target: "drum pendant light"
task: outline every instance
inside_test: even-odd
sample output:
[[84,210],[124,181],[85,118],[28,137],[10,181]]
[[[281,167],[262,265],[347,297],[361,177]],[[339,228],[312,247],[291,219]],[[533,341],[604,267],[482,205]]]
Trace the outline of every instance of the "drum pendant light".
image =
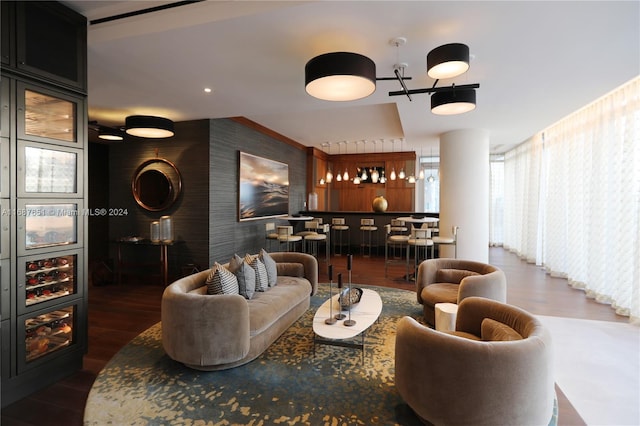
[[99,129],[98,138],[105,140],[112,141],[121,141],[124,139],[123,132],[118,129],[113,129],[104,127]]
[[127,116],[125,122],[126,133],[134,136],[146,138],[166,138],[174,135],[174,125],[173,121],[163,117],[140,115]]
[[454,88],[453,90],[436,92],[431,95],[431,112],[438,115],[452,115],[465,113],[474,110],[476,106],[476,96],[475,89],[458,89]]
[[333,101],[350,101],[360,99],[370,95],[376,90],[376,67],[374,62],[367,57],[356,53],[346,52],[333,52],[317,56],[308,61],[305,67],[305,88],[308,94],[319,99]]
[[450,43],[438,47],[430,51],[427,56],[427,73],[429,77],[436,79],[442,79],[453,78],[466,72],[469,68],[469,46],[459,43]]
[[436,80],[431,88],[406,90],[389,92],[389,96],[408,96],[419,93],[427,93],[431,95],[431,112],[438,115],[449,115],[460,114],[474,110],[476,106],[476,96],[475,89],[481,87],[477,83],[458,86],[454,84],[449,87],[436,87],[439,80],[456,77],[468,71],[470,57],[468,45],[460,43],[450,43],[435,48],[427,54],[427,75]]

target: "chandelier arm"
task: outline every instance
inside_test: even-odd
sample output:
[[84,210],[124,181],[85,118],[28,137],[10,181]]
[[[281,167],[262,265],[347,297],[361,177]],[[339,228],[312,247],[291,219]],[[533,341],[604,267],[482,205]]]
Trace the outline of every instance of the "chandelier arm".
[[469,84],[467,85],[461,85],[453,87],[454,86],[448,87],[437,87],[420,89],[416,89],[408,90],[406,94],[405,91],[393,91],[388,93],[389,96],[399,96],[409,94],[433,93],[440,92],[447,92],[456,90],[473,89],[481,87],[479,84]]
[[412,77],[399,77],[393,76],[395,77],[376,77],[376,81],[394,81],[400,78],[400,79],[405,80],[412,80]]
[[409,100],[410,101],[412,101],[412,99],[410,95],[407,87],[404,81],[403,82],[403,78],[400,74],[397,68],[393,70],[402,88]]

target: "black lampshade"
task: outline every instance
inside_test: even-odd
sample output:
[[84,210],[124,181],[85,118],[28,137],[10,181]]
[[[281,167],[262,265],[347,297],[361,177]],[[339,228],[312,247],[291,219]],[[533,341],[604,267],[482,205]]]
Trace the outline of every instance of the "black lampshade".
[[442,91],[436,92],[431,95],[431,112],[438,115],[452,115],[466,113],[476,108],[476,96],[475,89],[453,89],[448,91]]
[[427,72],[430,78],[441,79],[452,78],[464,73],[469,69],[469,46],[459,43],[450,43],[436,48],[429,52],[427,56]]
[[162,117],[141,115],[127,116],[125,123],[126,133],[135,136],[147,138],[166,138],[174,135],[174,125],[173,121]]
[[105,140],[112,141],[122,141],[124,138],[124,132],[119,129],[104,126],[100,126],[98,130],[98,138]]
[[308,61],[305,67],[305,87],[308,94],[322,100],[339,101],[349,101],[363,98],[372,94],[376,87],[376,67],[374,62],[367,57],[356,53],[344,52],[334,52],[317,56]]

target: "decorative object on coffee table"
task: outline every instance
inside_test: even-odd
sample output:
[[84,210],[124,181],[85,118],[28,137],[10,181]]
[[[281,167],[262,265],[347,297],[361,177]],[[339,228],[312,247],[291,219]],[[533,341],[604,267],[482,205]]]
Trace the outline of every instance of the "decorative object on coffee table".
[[355,287],[351,289],[347,287],[340,294],[340,303],[342,310],[350,311],[352,307],[360,302],[363,292],[362,288]]
[[[343,287],[342,278],[342,273],[338,273],[338,291],[341,295]],[[346,315],[339,312],[340,313],[336,314],[334,318],[337,320],[342,320],[347,317],[346,316]],[[342,305],[343,304],[339,303],[340,308],[342,309]]]
[[347,266],[349,277],[348,297],[347,298],[348,302],[349,318],[348,320],[344,321],[344,325],[350,327],[355,325],[356,321],[351,318],[352,293],[352,287],[351,289],[352,279],[352,261],[353,257],[350,253],[347,258]]
[[[329,290],[329,299],[333,298],[332,297],[332,289],[333,269],[333,265],[328,265]],[[329,316],[325,321],[326,324],[331,325],[335,324],[337,321],[332,312],[332,303],[330,303],[330,311]]]

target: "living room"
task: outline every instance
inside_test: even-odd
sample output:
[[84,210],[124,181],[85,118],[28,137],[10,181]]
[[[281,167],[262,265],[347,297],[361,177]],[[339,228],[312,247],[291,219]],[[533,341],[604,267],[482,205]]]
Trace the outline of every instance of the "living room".
[[[185,77],[175,71],[166,70],[170,78],[150,71],[138,71],[138,75],[148,74],[157,89],[141,89],[145,96],[124,82],[136,78],[129,68],[133,64],[108,66],[106,53],[120,52],[128,58],[139,51],[125,35],[135,37],[135,31],[148,33],[143,37],[152,39],[154,32],[164,25],[179,33],[192,31],[180,17],[183,12],[179,7],[172,10],[150,12],[127,21],[128,18],[88,25],[89,59],[87,117],[107,127],[121,127],[127,114],[152,114],[171,118],[175,122],[175,135],[167,140],[127,138],[124,143],[97,144],[97,132],[88,125],[84,130],[86,143],[85,174],[81,175],[88,180],[83,194],[77,198],[83,200],[85,208],[111,208],[128,213],[111,217],[88,217],[84,253],[87,266],[83,272],[89,280],[89,263],[105,261],[109,268],[116,257],[117,245],[112,242],[124,237],[147,237],[150,223],[160,217],[160,213],[141,209],[131,192],[131,177],[144,161],[161,157],[174,163],[181,175],[182,191],[177,203],[163,211],[161,214],[171,216],[179,246],[169,248],[172,279],[182,275],[182,268],[189,265],[206,267],[235,253],[256,252],[264,244],[264,221],[238,221],[238,151],[285,162],[289,166],[289,214],[298,214],[309,210],[305,206],[312,191],[320,195],[325,211],[341,211],[326,186],[319,182],[331,160],[337,156],[359,154],[359,155],[390,154],[411,152],[418,160],[428,153],[431,158],[442,154],[440,135],[459,128],[485,128],[477,117],[487,105],[502,106],[496,114],[510,122],[511,112],[528,119],[528,133],[519,133],[523,136],[504,135],[503,127],[494,126],[493,121],[485,121],[492,132],[488,148],[491,154],[521,156],[515,147],[525,141],[524,147],[533,151],[541,147],[541,138],[551,145],[554,132],[551,127],[555,122],[626,83],[638,74],[638,54],[609,67],[614,69],[613,76],[594,78],[599,68],[587,70],[589,67],[581,62],[586,79],[592,81],[591,87],[578,89],[572,105],[546,105],[549,111],[535,113],[517,108],[504,108],[514,101],[509,97],[493,98],[490,87],[513,82],[503,76],[495,79],[482,60],[490,60],[479,47],[487,44],[471,34],[455,33],[455,31],[439,38],[444,41],[464,41],[470,45],[473,54],[471,71],[459,84],[479,81],[477,110],[452,117],[438,117],[423,108],[421,112],[429,130],[423,141],[416,135],[423,132],[402,115],[427,95],[415,94],[410,102],[406,97],[391,98],[386,95],[387,90],[397,90],[398,81],[380,82],[374,96],[364,101],[355,101],[351,105],[334,107],[316,100],[314,105],[306,106],[298,98],[311,98],[303,90],[301,57],[310,58],[328,47],[337,50],[340,43],[346,41],[343,49],[362,50],[373,58],[378,65],[378,76],[393,75],[393,63],[409,61],[411,65],[401,70],[415,80],[407,80],[409,87],[420,87],[433,82],[424,82],[424,55],[436,45],[419,40],[408,21],[404,22],[399,18],[383,34],[375,35],[383,25],[372,16],[369,25],[376,28],[359,36],[350,33],[312,50],[310,45],[321,21],[311,26],[307,17],[321,6],[312,3],[308,5],[277,5],[273,1],[250,5],[262,10],[233,11],[228,5],[216,5],[227,14],[220,16],[217,28],[221,32],[237,25],[250,26],[272,16],[275,27],[282,21],[294,22],[297,11],[306,25],[294,25],[275,39],[295,52],[296,61],[289,62],[281,75],[278,71],[268,72],[259,64],[268,62],[256,49],[259,31],[239,44],[245,48],[229,47],[234,52],[221,53],[217,44],[225,44],[216,32],[216,47],[210,52],[197,46],[184,51],[194,50],[197,56],[226,56],[226,64],[192,66],[209,68],[212,75],[234,74],[225,67],[244,71],[245,80],[258,79],[245,71],[252,67],[243,64],[252,57],[262,74],[280,75],[283,80],[294,81],[297,89],[279,89],[274,81],[266,85],[283,91],[283,100],[271,103],[272,112],[260,108],[254,96],[261,90],[246,82],[246,88],[229,83],[227,88],[217,79],[213,85],[213,96],[191,95],[189,100],[179,99],[184,95],[173,92],[171,84],[186,86],[188,81],[200,81],[191,76]],[[614,37],[613,28],[599,28],[599,43],[637,52],[637,26],[633,18],[625,20],[624,16],[633,16],[634,3],[616,3],[614,8],[596,1],[584,20],[595,19],[598,8],[618,18],[618,31]],[[491,253],[504,249],[485,249],[491,244],[503,244],[533,264],[544,265],[554,272],[564,272],[555,261],[547,262],[545,257],[538,258],[531,234],[509,234],[510,240],[494,240],[492,236],[485,238],[484,251],[488,261],[496,258]],[[633,260],[633,253],[638,253],[638,239],[626,239],[628,245],[616,249],[627,253],[620,259],[623,274],[637,274],[637,261]],[[152,62],[157,69],[167,68],[160,58],[166,58],[167,51],[177,55],[180,48],[172,43],[158,42],[155,50],[147,46],[149,55],[157,54]],[[443,23],[446,16],[469,13],[467,3],[459,3],[447,9],[444,4],[433,2],[433,11]],[[568,37],[557,47],[558,52],[568,52],[567,46],[579,46],[571,55],[572,59],[594,55],[591,42],[585,43],[589,48],[575,43],[575,39]],[[415,184],[402,183],[412,191],[412,213],[423,213],[424,180]],[[549,93],[562,93],[559,98],[569,98],[559,87],[568,87],[566,82],[560,84],[547,69],[547,76],[534,79],[549,82]],[[362,10],[353,5],[338,14],[339,4],[327,5],[331,16],[343,16],[344,20],[353,19],[352,14]],[[388,125],[389,118],[376,118],[388,109],[388,102],[398,100],[391,112],[401,117]],[[118,13],[104,14],[104,11],[86,10],[87,16],[92,20]],[[540,157],[529,157],[524,163],[510,160],[510,166],[538,164]],[[519,194],[537,192],[535,187],[518,186],[511,189]],[[389,40],[399,35],[407,36],[405,44],[389,45]],[[539,204],[522,201],[527,212],[546,207]],[[388,5],[370,4],[376,13],[389,12]],[[544,21],[550,32],[557,31],[555,18]],[[594,259],[592,252],[573,255],[572,259]],[[170,94],[176,100],[174,104],[160,98],[160,91]],[[398,13],[411,10],[408,4],[397,5],[392,10]],[[110,104],[104,92],[113,92],[119,104]],[[497,50],[514,55],[519,49],[504,46]],[[583,277],[568,273],[578,286],[583,284]],[[622,179],[610,183],[629,182],[630,191],[637,186],[637,182]],[[3,265],[15,263],[20,254],[12,254]],[[335,119],[338,114],[351,121],[346,126]],[[631,177],[637,170],[627,165],[622,168]],[[214,7],[210,5],[186,4],[185,8]],[[603,230],[612,231],[606,215],[599,219],[608,224]],[[87,287],[82,297],[91,298],[92,287]],[[453,219],[449,214],[442,217],[443,223],[450,224]],[[227,43],[233,45],[238,37],[234,31]],[[403,163],[417,173],[416,162]],[[514,64],[513,75],[526,75]],[[366,118],[355,120],[357,110],[365,113]],[[20,203],[20,193],[6,198]],[[470,240],[460,243],[463,256]],[[573,76],[581,73],[579,65],[569,72]],[[382,48],[366,48],[368,43],[382,45]],[[310,166],[310,157],[323,167]],[[73,8],[87,5],[64,2]],[[524,97],[520,100],[525,105],[534,104]],[[514,12],[514,22],[524,19]],[[608,175],[612,167],[600,166]],[[621,235],[613,226],[614,232],[601,235]],[[110,116],[111,109],[120,108],[120,111]],[[271,92],[266,97],[273,100],[277,97]],[[500,11],[501,17],[508,15],[508,10]],[[515,175],[505,174],[505,182]],[[160,24],[151,17],[162,17]],[[573,9],[558,11],[558,16]],[[103,13],[103,16],[90,16],[91,13]],[[549,62],[557,52],[549,53]],[[573,196],[580,190],[568,190]],[[626,201],[624,194],[616,202]],[[198,38],[205,38],[195,29]],[[124,93],[115,90],[127,87]],[[622,234],[637,228],[627,228]],[[602,152],[595,150],[591,157]],[[318,155],[309,155],[310,149]],[[573,204],[581,201],[571,198]],[[305,31],[297,27],[307,26]],[[628,153],[632,157],[637,151]]]

